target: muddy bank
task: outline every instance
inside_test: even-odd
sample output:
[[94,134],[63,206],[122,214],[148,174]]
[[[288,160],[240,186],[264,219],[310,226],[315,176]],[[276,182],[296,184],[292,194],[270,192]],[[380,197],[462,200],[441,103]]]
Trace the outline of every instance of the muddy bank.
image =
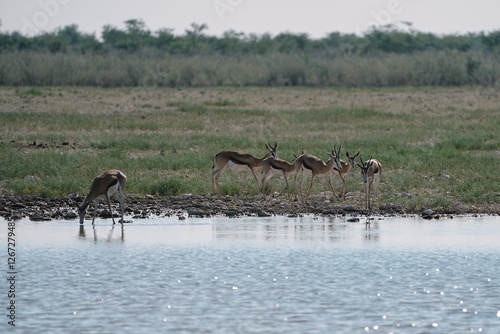
[[[248,216],[266,217],[276,215],[289,216],[293,217],[308,214],[328,216],[341,215],[398,215],[417,214],[429,219],[459,215],[489,214],[500,215],[500,203],[493,203],[480,206],[466,205],[457,203],[450,208],[408,208],[397,204],[385,203],[379,208],[364,211],[363,198],[352,196],[344,201],[329,200],[324,201],[322,195],[311,196],[308,204],[289,200],[285,198],[264,199],[258,196],[241,197],[235,196],[192,195],[187,194],[175,196],[127,196],[125,208],[127,219],[141,219],[176,216],[180,219],[191,216],[200,217],[223,216],[231,217]],[[8,220],[16,220],[28,217],[30,220],[39,221],[58,219],[78,219],[78,211],[76,205],[82,203],[83,197],[75,194],[64,197],[54,198],[43,198],[35,196],[22,197],[10,195],[0,195],[0,216]],[[111,218],[110,214],[101,199],[98,209],[98,217],[103,218]],[[113,202],[113,213],[117,218],[119,209],[119,203]],[[87,219],[91,219],[93,209],[92,204],[87,212]]]

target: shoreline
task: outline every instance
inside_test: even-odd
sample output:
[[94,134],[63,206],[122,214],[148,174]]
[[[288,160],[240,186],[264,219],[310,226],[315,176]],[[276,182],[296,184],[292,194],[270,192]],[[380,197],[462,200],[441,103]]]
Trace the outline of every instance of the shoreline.
[[[323,201],[323,194],[311,195],[308,204],[289,200],[285,197],[281,198],[269,198],[265,199],[261,196],[239,196],[198,195],[187,194],[171,196],[134,195],[126,196],[125,205],[125,216],[132,220],[137,219],[159,218],[176,216],[180,219],[187,217],[211,217],[218,216],[235,217],[248,216],[263,217],[280,216],[297,217],[310,214],[321,216],[375,216],[392,215],[396,216],[413,215],[419,215],[426,219],[436,219],[461,215],[500,215],[500,203],[492,203],[481,205],[467,205],[460,203],[456,203],[450,208],[409,208],[395,203],[382,203],[379,209],[365,210],[362,196],[349,195],[345,201],[332,201],[327,192],[327,201]],[[49,221],[58,219],[77,220],[78,216],[76,205],[81,203],[84,197],[74,194],[63,197],[56,197],[44,198],[37,196],[30,196],[0,195],[0,217],[6,220],[17,220],[27,218],[33,221]],[[104,204],[105,200],[99,199],[98,218],[112,218]],[[112,200],[113,213],[115,217],[119,217],[119,203]],[[93,207],[87,210],[86,219],[91,219],[93,214]]]

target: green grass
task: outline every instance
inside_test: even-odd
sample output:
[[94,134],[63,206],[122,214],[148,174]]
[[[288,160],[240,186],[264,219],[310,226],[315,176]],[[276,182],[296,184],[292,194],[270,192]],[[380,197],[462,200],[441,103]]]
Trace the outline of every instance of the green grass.
[[[4,108],[0,113],[0,187],[19,195],[62,196],[75,192],[85,195],[93,178],[106,169],[117,168],[128,175],[127,193],[170,195],[186,193],[207,194],[212,191],[211,176],[212,158],[217,152],[227,149],[244,151],[261,157],[265,152],[265,143],[278,142],[278,156],[290,161],[303,150],[326,160],[335,143],[342,143],[342,157],[345,161],[345,149],[352,154],[360,150],[363,159],[376,158],[384,165],[380,188],[383,202],[393,202],[416,208],[424,206],[449,207],[458,202],[472,204],[499,203],[500,127],[499,96],[489,96],[488,100],[475,102],[473,89],[466,88],[390,89],[353,89],[345,90],[298,88],[159,89],[147,91],[141,90],[81,88],[77,91],[56,87],[51,95],[36,95],[45,88],[22,89],[21,95],[14,89],[2,88]],[[242,175],[228,172],[220,183],[223,194],[238,194]],[[358,169],[347,180],[347,191],[362,194],[363,188]],[[246,181],[245,194],[256,194],[255,182],[251,176]],[[312,192],[321,192],[321,185],[317,181]],[[43,147],[32,147],[33,142],[47,144]],[[333,186],[340,189],[340,180],[336,178]],[[411,197],[400,197],[401,193],[409,193]],[[26,176],[36,176],[35,181]]]

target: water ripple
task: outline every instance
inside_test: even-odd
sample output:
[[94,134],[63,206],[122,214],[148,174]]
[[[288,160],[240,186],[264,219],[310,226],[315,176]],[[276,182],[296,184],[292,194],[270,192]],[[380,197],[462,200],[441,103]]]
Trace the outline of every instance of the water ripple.
[[19,226],[19,291],[19,333],[65,333],[69,330],[80,333],[195,332],[238,333],[271,332],[275,333],[432,332],[500,332],[500,256],[498,220],[465,222],[457,219],[446,222],[450,235],[443,232],[444,224],[415,221],[381,221],[370,228],[371,242],[366,244],[366,226],[333,220],[323,221],[302,219],[284,224],[273,220],[200,221],[190,224],[188,219],[178,226],[173,222],[135,223],[126,227],[125,231],[98,223],[96,227],[84,227],[84,231],[67,222]]

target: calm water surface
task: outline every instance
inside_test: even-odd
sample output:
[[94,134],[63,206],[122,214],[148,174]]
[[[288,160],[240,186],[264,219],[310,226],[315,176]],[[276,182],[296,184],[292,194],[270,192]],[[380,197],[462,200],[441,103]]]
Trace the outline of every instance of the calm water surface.
[[[137,220],[130,224],[112,227],[110,220],[98,220],[94,229],[88,220],[82,228],[77,221],[30,222],[20,220],[16,225],[16,251],[18,276],[16,284],[17,333],[357,333],[462,333],[469,332],[500,333],[500,218],[489,217],[426,221],[421,219],[385,218],[366,225],[364,218],[358,223],[347,223],[344,218],[308,218],[263,218],[165,219]],[[7,222],[0,220],[0,247],[7,249]],[[8,329],[4,310],[0,330]],[[4,281],[1,293],[4,302],[8,288]],[[7,268],[7,254],[2,254],[2,268]]]

